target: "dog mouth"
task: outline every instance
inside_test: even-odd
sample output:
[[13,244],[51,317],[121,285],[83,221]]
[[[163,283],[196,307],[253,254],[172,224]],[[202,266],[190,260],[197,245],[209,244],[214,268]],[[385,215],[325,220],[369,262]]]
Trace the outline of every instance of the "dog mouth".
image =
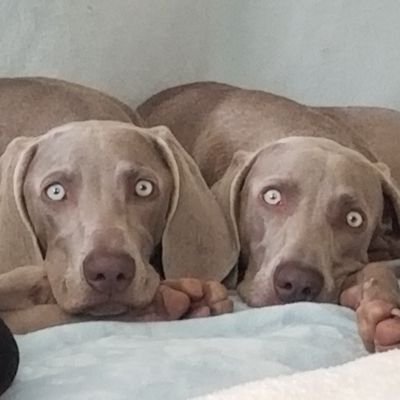
[[85,314],[95,317],[109,317],[122,315],[128,312],[129,309],[127,305],[121,303],[115,302],[107,302],[88,307],[85,307]]
[[270,281],[262,282],[256,279],[251,280],[245,280],[240,283],[237,288],[237,291],[242,300],[250,307],[263,307],[281,304],[277,298]]
[[94,317],[107,317],[124,316],[130,314],[134,314],[142,312],[142,310],[150,306],[154,299],[156,292],[157,285],[154,285],[154,290],[145,291],[140,298],[130,301],[123,296],[109,294],[111,295],[101,295],[97,293],[91,293],[81,304],[77,313]]

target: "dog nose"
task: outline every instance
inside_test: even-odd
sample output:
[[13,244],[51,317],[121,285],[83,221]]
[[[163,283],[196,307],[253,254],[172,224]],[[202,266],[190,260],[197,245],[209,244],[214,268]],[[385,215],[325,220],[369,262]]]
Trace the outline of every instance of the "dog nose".
[[310,267],[296,262],[287,262],[278,266],[274,274],[274,285],[278,298],[284,303],[289,303],[303,301],[313,301],[320,293],[322,289],[324,280],[322,274]]
[[105,293],[124,292],[131,283],[135,275],[136,265],[134,260],[130,255],[123,253],[113,254],[115,253],[103,253],[93,252],[85,258],[83,265],[83,270],[84,276],[87,282],[91,287],[100,292]]

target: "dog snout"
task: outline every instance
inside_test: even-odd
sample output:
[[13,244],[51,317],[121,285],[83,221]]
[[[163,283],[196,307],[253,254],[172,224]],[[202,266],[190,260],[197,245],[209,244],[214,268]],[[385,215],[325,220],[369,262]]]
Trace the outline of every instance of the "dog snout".
[[127,289],[135,276],[136,266],[134,259],[130,255],[123,253],[103,253],[93,252],[85,258],[83,265],[83,270],[84,276],[88,284],[94,289],[99,292],[110,294],[117,292],[122,292]]
[[297,262],[289,262],[278,265],[274,274],[274,287],[279,300],[285,303],[289,303],[303,301],[314,301],[320,293],[322,289],[324,281],[322,274],[311,267]]

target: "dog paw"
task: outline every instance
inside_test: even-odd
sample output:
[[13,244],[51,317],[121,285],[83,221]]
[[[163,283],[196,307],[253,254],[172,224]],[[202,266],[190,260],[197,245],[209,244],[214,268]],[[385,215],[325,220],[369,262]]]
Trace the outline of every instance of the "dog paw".
[[197,279],[187,278],[173,280],[165,280],[161,282],[151,304],[144,308],[139,310],[132,310],[126,315],[122,317],[122,320],[129,321],[170,321],[174,320],[205,317],[233,312],[233,302],[229,299],[227,291],[223,285],[214,281],[202,281]]
[[[186,318],[196,318],[219,315],[233,312],[233,302],[229,298],[227,289],[220,283],[215,281],[202,281],[197,279],[187,278],[176,280],[167,280],[162,282],[161,287],[164,287],[164,294],[168,293],[167,288],[178,293],[182,296],[186,296],[188,300],[187,307],[185,311],[181,317]],[[169,301],[170,309],[173,309],[174,302]],[[183,311],[183,305],[180,311]]]
[[381,300],[372,300],[370,301],[361,301],[359,306],[356,310],[359,333],[367,350],[370,352],[378,352],[400,347],[400,309],[397,308],[397,304]]
[[396,276],[393,269],[381,262],[382,263],[371,263],[364,267],[353,284],[343,291],[340,298],[340,304],[351,308],[356,311],[359,333],[367,350],[371,352],[388,350],[388,349],[400,347],[400,292]]

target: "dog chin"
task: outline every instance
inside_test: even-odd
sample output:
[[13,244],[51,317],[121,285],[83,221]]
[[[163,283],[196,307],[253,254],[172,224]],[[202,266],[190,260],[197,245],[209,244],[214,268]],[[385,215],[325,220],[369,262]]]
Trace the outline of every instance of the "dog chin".
[[277,305],[283,304],[274,296],[267,297],[263,296],[251,296],[247,299],[245,299],[246,304],[250,306],[251,307],[263,307]]
[[103,304],[92,307],[86,311],[87,314],[92,316],[95,317],[107,317],[116,316],[124,314],[128,311],[128,307],[125,305],[118,303],[107,303]]

